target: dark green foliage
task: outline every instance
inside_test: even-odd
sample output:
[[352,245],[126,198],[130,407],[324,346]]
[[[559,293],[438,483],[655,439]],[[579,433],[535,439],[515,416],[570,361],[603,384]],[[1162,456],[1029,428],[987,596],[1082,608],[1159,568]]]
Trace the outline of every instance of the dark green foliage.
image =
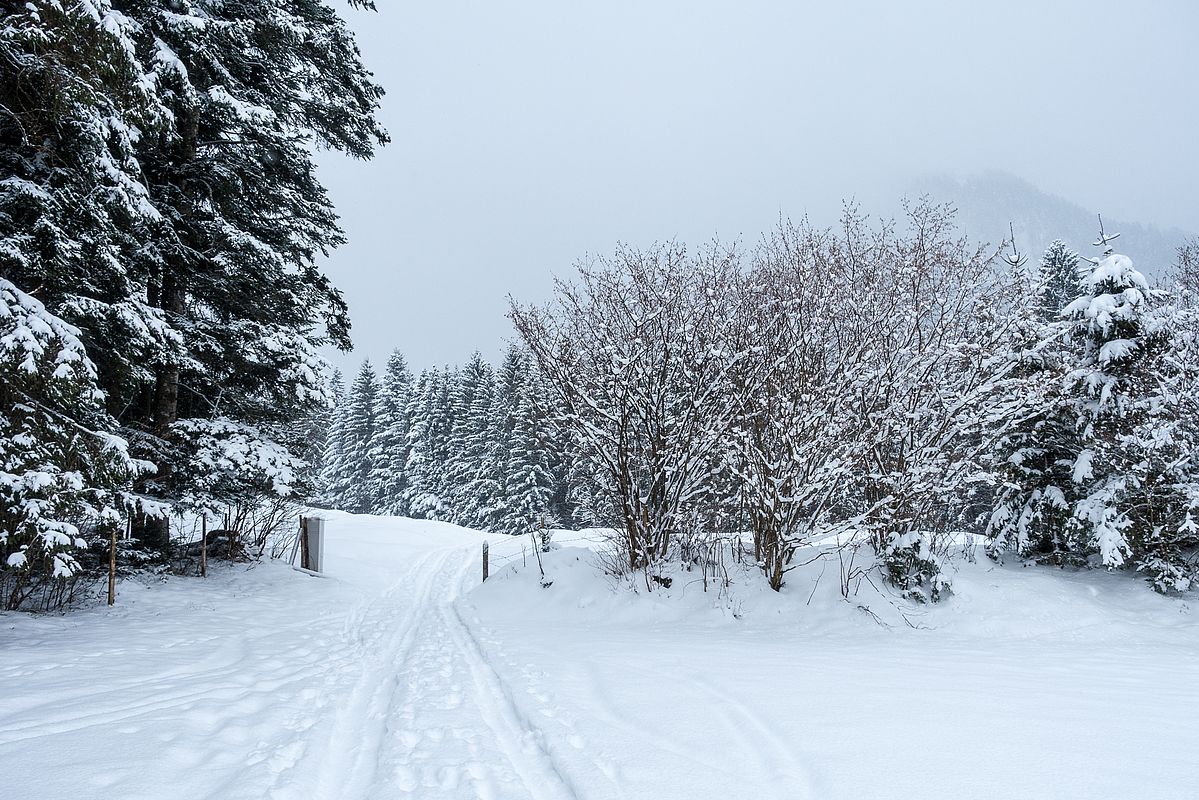
[[[5,10],[0,31],[0,277],[42,302],[47,313],[75,329],[100,393],[80,395],[61,413],[88,429],[115,433],[155,467],[130,484],[135,472],[125,469],[122,488],[187,509],[304,491],[314,476],[295,456],[306,446],[302,428],[319,422],[328,398],[320,347],[349,347],[345,301],[315,264],[345,239],[313,166],[313,147],[331,148],[364,159],[387,138],[374,119],[382,92],[365,69],[352,36],[333,8],[321,0],[84,0],[65,4],[36,0]],[[164,525],[138,513],[134,528],[143,545],[165,548]],[[45,466],[71,471],[67,462]]]

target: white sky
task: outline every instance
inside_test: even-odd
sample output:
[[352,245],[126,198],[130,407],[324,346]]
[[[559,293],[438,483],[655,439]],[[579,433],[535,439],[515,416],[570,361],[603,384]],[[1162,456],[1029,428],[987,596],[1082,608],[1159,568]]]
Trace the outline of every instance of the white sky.
[[380,0],[379,14],[347,11],[367,62],[387,90],[382,117],[394,141],[367,164],[322,153],[322,172],[351,240],[326,267],[350,303],[357,352],[334,360],[346,369],[366,355],[378,364],[396,346],[417,366],[462,362],[474,348],[496,360],[509,334],[505,295],[539,301],[548,297],[552,278],[589,253],[610,252],[618,240],[641,244],[672,237],[697,244],[716,236],[753,241],[782,214],[828,219],[846,197],[893,199],[904,180],[920,173],[1005,170],[1113,218],[1199,230],[1199,102],[1199,59],[1195,49],[1199,4],[1191,0],[993,2],[725,2],[640,0],[485,2]]

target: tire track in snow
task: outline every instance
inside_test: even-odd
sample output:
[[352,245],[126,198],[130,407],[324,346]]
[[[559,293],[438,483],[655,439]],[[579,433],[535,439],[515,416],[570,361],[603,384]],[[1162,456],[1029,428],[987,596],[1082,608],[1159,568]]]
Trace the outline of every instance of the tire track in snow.
[[523,715],[499,675],[490,664],[475,638],[453,603],[462,585],[466,573],[475,562],[467,553],[454,584],[454,596],[438,606],[445,628],[460,655],[465,661],[471,674],[476,706],[507,760],[534,800],[576,800],[578,795],[556,763],[546,745],[543,732]]

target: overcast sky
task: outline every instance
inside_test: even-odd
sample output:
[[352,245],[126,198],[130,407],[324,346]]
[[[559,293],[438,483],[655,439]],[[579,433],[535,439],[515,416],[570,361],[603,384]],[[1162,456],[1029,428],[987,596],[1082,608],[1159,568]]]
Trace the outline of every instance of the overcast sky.
[[1199,229],[1198,3],[1193,0],[1122,2],[774,2],[550,1],[487,2],[379,0],[379,13],[348,12],[367,62],[387,91],[382,116],[394,142],[366,164],[321,154],[322,172],[351,240],[325,267],[350,302],[357,351],[334,361],[346,369],[365,356],[378,363],[398,346],[416,367],[462,362],[474,348],[497,360],[509,335],[505,296],[540,301],[549,296],[552,274],[566,275],[588,253],[610,252],[617,241],[743,239],[751,243],[781,215],[831,218],[845,196],[880,204],[915,174],[1002,169],[1113,218]]

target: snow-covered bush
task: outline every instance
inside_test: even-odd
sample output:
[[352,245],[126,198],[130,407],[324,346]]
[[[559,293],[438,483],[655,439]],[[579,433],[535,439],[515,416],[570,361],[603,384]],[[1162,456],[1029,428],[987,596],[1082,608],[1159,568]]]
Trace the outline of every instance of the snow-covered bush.
[[671,244],[643,251],[621,247],[613,258],[580,267],[576,283],[559,282],[555,304],[543,310],[513,306],[510,314],[563,414],[563,420],[593,460],[595,486],[619,512],[617,541],[627,569],[653,571],[670,553],[674,536],[688,521],[692,504],[711,491],[709,477],[740,407],[731,385],[733,366],[745,355],[731,347],[738,299],[734,279],[740,264],[736,251],[713,247],[693,255],[681,246]]
[[3,608],[17,608],[32,602],[47,605],[62,600],[67,581],[80,571],[79,555],[91,538],[119,524],[122,514],[134,501],[127,491],[132,479],[149,467],[130,458],[125,441],[112,433],[112,422],[103,409],[103,395],[96,386],[96,372],[79,338],[79,331],[46,311],[41,302],[0,277],[0,589]]
[[951,589],[951,582],[944,569],[946,559],[944,547],[938,543],[934,535],[913,532],[909,533],[885,533],[876,540],[884,574],[888,582],[900,591],[903,597],[920,602],[937,602]]
[[512,317],[554,391],[577,440],[576,455],[615,518],[595,521],[615,526],[628,569],[650,568],[676,551],[685,559],[721,527],[752,533],[756,560],[773,589],[782,588],[796,549],[818,538],[835,541],[850,531],[874,548],[880,569],[907,590],[921,582],[935,600],[947,584],[937,573],[941,545],[963,514],[946,512],[972,493],[981,469],[984,430],[1007,366],[1002,345],[1007,317],[994,311],[1007,289],[987,254],[956,237],[950,210],[923,203],[910,209],[907,232],[885,223],[873,227],[851,208],[837,231],[782,224],[756,249],[752,266],[745,270],[736,251],[711,251],[694,258],[674,245],[647,252],[620,250],[615,259],[581,269],[578,284],[560,284],[556,304],[545,310],[513,308]]

